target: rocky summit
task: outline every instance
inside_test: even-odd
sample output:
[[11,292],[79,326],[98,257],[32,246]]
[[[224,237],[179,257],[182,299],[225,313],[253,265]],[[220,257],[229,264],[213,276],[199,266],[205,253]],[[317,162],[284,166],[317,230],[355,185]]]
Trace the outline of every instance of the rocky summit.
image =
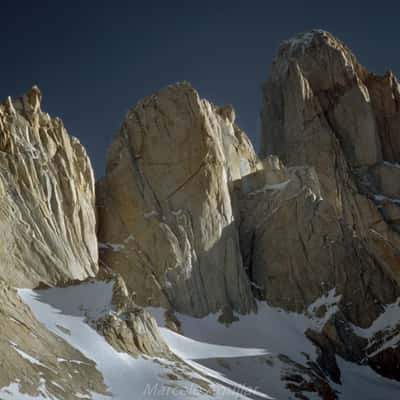
[[61,121],[41,111],[41,94],[37,86],[17,100],[8,99],[0,105],[0,208],[3,239],[0,244],[0,399],[143,399],[162,396],[167,399],[333,399],[396,400],[400,394],[400,114],[400,84],[391,71],[380,77],[369,72],[342,42],[323,30],[313,30],[283,42],[274,58],[269,76],[262,89],[261,146],[258,156],[247,136],[236,124],[234,107],[205,101],[187,81],[171,85],[142,100],[129,110],[108,151],[105,175],[95,184],[90,160],[80,142],[68,134]]

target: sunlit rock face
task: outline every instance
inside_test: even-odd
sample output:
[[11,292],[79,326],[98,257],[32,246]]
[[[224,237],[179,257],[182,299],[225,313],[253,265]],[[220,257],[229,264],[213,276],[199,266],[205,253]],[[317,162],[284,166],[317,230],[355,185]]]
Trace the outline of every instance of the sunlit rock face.
[[358,63],[348,48],[326,31],[311,31],[283,43],[273,63],[270,78],[264,86],[264,104],[262,112],[262,154],[277,154],[288,166],[305,165],[314,167],[319,180],[321,197],[333,207],[333,211],[342,226],[342,230],[361,242],[378,266],[390,277],[398,282],[400,269],[400,243],[397,228],[400,193],[396,178],[400,175],[396,157],[397,151],[394,132],[400,131],[400,124],[396,125],[398,114],[399,85],[395,77],[390,73],[381,78],[370,73]]
[[[122,279],[110,274],[108,284],[101,281],[83,284],[78,283],[98,273],[98,249],[96,231],[94,179],[91,165],[84,149],[77,139],[69,136],[59,119],[52,119],[40,109],[41,92],[35,87],[22,97],[15,100],[7,99],[0,107],[0,224],[2,235],[0,246],[1,265],[0,270],[0,398],[28,396],[76,399],[111,394],[89,352],[81,353],[83,346],[74,346],[72,339],[81,334],[67,324],[57,325],[53,332],[48,320],[39,321],[49,311],[51,300],[57,304],[57,314],[67,317],[72,313],[77,321],[80,315],[89,312],[83,304],[89,302],[93,308],[99,307],[103,313],[98,320],[91,321],[87,313],[85,318],[116,350],[137,356],[146,355],[173,358],[159,334],[157,324],[144,310],[137,307],[129,296]],[[45,298],[39,312],[36,316],[20,298]],[[109,304],[101,304],[105,296],[103,291],[89,288],[107,286],[114,289]],[[12,286],[21,288],[35,288],[39,286],[51,286],[55,288],[36,292],[24,289],[19,293]],[[72,311],[71,304],[76,304],[77,310]],[[105,341],[98,334],[100,344]],[[75,284],[74,288],[60,289]],[[63,295],[63,289],[72,295]]]
[[333,378],[338,379],[333,353],[339,354],[347,360],[368,363],[385,375],[390,377],[400,355],[385,343],[400,329],[396,323],[366,340],[355,333],[353,326],[366,328],[373,324],[389,304],[394,304],[399,296],[400,262],[400,244],[398,230],[400,195],[397,179],[399,175],[397,134],[400,130],[398,101],[399,97],[399,83],[391,73],[378,77],[370,73],[358,63],[348,48],[329,33],[322,31],[310,31],[283,43],[273,63],[270,76],[263,88],[261,155],[277,154],[287,167],[287,184],[277,190],[265,190],[241,197],[241,234],[242,248],[254,245],[252,257],[246,257],[246,264],[259,288],[260,296],[277,306],[298,311],[307,309],[313,301],[334,288],[339,299],[338,309],[318,334],[309,331],[308,336],[322,349],[321,360]]
[[95,233],[94,182],[92,167],[84,149],[77,139],[68,135],[60,119],[53,119],[40,109],[41,95],[39,88],[35,87],[22,97],[14,100],[8,99],[0,105],[0,229],[2,233],[0,252],[1,263],[0,278],[15,287],[35,287],[40,284],[59,285],[74,280],[81,280],[95,274],[97,270],[97,241]]
[[250,142],[234,123],[234,110],[229,106],[218,108],[200,97],[188,83],[180,83],[169,87],[139,102],[127,115],[108,152],[106,174],[98,185],[99,238],[102,262],[123,275],[130,290],[135,292],[137,302],[141,305],[159,305],[193,315],[200,316],[226,308],[246,312],[253,308],[253,300],[248,280],[243,268],[233,210],[229,189],[230,182],[257,169],[257,161]]
[[[338,214],[350,225],[354,225],[359,233],[365,236],[370,227],[360,215],[360,209],[375,208],[371,201],[378,202],[384,208],[390,208],[393,199],[400,196],[400,189],[396,183],[398,171],[395,167],[399,157],[399,145],[396,140],[400,128],[399,83],[391,72],[380,78],[370,73],[358,63],[355,57],[347,47],[329,33],[322,31],[311,31],[283,43],[273,63],[270,76],[263,89],[261,155],[277,154],[287,166],[302,165],[314,166],[318,174],[324,198],[331,202]],[[382,223],[378,231],[386,229]],[[372,220],[380,219],[378,214]],[[384,236],[391,235],[385,231]]]

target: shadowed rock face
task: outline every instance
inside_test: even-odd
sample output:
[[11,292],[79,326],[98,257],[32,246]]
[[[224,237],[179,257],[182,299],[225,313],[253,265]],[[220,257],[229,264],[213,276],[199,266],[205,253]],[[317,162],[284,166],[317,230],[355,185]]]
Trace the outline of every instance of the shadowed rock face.
[[[286,168],[281,165],[276,174],[282,179],[280,183],[273,183],[266,177],[263,185],[250,192],[239,191],[240,225],[240,238],[245,267],[257,287],[258,295],[273,305],[292,311],[303,312],[309,305],[334,288],[337,295],[341,295],[346,314],[353,324],[367,326],[380,314],[383,305],[394,302],[400,293],[397,284],[389,272],[372,257],[366,242],[354,235],[352,230],[338,219],[331,204],[322,198],[318,176],[312,167],[296,167]],[[255,174],[247,176],[247,181],[261,179]]]
[[91,165],[84,149],[77,139],[69,136],[59,119],[52,119],[40,109],[41,94],[38,88],[34,88],[22,97],[13,101],[9,97],[0,107],[0,229],[2,234],[0,278],[15,287],[35,287],[42,283],[49,285],[60,285],[72,280],[81,280],[94,275],[97,270],[97,241],[95,233],[94,180]]
[[106,175],[98,184],[99,237],[102,261],[124,277],[130,290],[135,292],[137,304],[162,306],[197,316],[202,316],[226,307],[247,313],[254,307],[248,280],[242,266],[242,260],[229,190],[229,182],[255,170],[257,162],[250,142],[234,123],[234,113],[231,107],[217,108],[205,100],[200,99],[196,91],[188,83],[181,83],[167,88],[143,100],[129,112],[108,153]]

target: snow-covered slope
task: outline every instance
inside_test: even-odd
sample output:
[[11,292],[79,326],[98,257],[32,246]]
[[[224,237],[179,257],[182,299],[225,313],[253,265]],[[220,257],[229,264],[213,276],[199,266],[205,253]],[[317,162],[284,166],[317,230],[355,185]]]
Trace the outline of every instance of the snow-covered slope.
[[[233,357],[237,358],[261,355],[267,353],[262,349],[230,347],[221,345],[212,345],[178,335],[163,328],[163,335],[168,341],[173,349],[184,361],[173,362],[160,359],[144,357],[133,358],[129,355],[115,351],[96,330],[89,324],[112,310],[112,284],[103,282],[91,282],[65,288],[56,288],[35,291],[21,288],[19,294],[25,303],[29,305],[37,319],[51,331],[65,340],[71,345],[97,364],[98,370],[103,374],[104,380],[109,390],[110,397],[92,393],[93,399],[98,400],[109,398],[125,400],[163,397],[167,399],[185,399],[189,398],[204,399],[226,399],[269,398],[268,396],[234,382],[217,372],[210,370],[191,360],[218,357]],[[18,392],[18,381],[0,391],[1,400],[16,399],[29,399],[31,398]],[[43,381],[43,399],[50,398],[46,392],[46,382]],[[60,359],[59,362],[74,362],[74,360],[66,360]]]
[[[339,297],[332,291],[309,307],[306,314],[289,313],[269,306],[265,303],[259,303],[257,313],[241,316],[229,326],[219,323],[217,313],[201,319],[177,314],[183,336],[165,328],[164,309],[148,309],[158,321],[162,336],[171,349],[180,358],[175,361],[146,357],[134,358],[127,354],[118,352],[92,327],[92,323],[112,311],[112,294],[113,284],[97,281],[64,288],[58,288],[36,291],[20,289],[19,294],[25,303],[29,305],[37,319],[53,332],[95,362],[108,388],[109,396],[92,393],[92,399],[99,400],[109,398],[125,400],[161,397],[168,399],[280,399],[294,399],[294,393],[289,390],[287,377],[296,374],[310,380],[310,364],[317,359],[317,350],[304,334],[308,328],[318,330],[326,318],[335,311]],[[380,398],[391,400],[397,399],[400,389],[400,384],[381,377],[368,367],[354,364],[338,359],[338,364],[341,370],[341,386],[328,379],[331,387],[337,394],[339,399],[349,400],[353,399],[374,400]],[[29,400],[34,398],[19,392],[18,381],[0,390],[0,400],[14,399]],[[376,321],[389,326],[393,319],[393,312],[397,307],[388,307],[385,321]],[[323,318],[317,318],[313,312],[323,304],[328,310]],[[33,399],[53,399],[46,390],[46,381],[42,380],[42,396]],[[305,393],[307,399],[320,399],[317,393],[310,391]],[[75,362],[59,358],[59,362]]]
[[[336,311],[336,302],[340,300],[333,290],[309,307],[306,314],[291,313],[270,306],[264,302],[258,303],[258,313],[241,316],[237,316],[238,320],[227,326],[218,322],[219,315],[216,314],[200,319],[180,314],[176,315],[181,324],[182,333],[187,337],[203,342],[242,348],[253,347],[264,348],[269,351],[263,355],[251,354],[243,357],[215,354],[207,358],[197,357],[196,362],[211,370],[220,373],[226,378],[278,399],[294,399],[294,393],[288,390],[286,377],[292,374],[303,375],[304,379],[310,381],[308,366],[318,357],[317,350],[304,334],[309,329],[318,330],[329,316]],[[341,372],[341,385],[336,384],[326,377],[327,382],[336,393],[339,399],[346,400],[362,399],[367,400],[387,399],[394,400],[400,397],[400,383],[382,377],[366,366],[362,366],[345,361],[338,357],[337,361]],[[167,328],[162,328],[161,332],[164,339],[172,348],[176,347],[175,338]],[[161,327],[165,324],[163,309],[149,309]],[[397,319],[393,314],[396,308],[394,305],[386,310],[385,327]],[[317,318],[314,313],[322,304],[328,309],[323,318]],[[304,393],[307,399],[321,399],[315,392]]]

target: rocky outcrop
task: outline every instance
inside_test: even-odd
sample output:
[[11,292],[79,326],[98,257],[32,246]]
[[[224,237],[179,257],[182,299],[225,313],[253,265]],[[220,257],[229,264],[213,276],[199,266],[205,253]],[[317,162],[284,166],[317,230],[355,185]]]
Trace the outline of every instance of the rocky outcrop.
[[100,256],[104,264],[119,272],[124,278],[130,291],[135,292],[135,301],[140,305],[161,306],[197,316],[202,316],[227,307],[244,313],[253,309],[253,301],[248,279],[243,269],[233,208],[229,191],[229,183],[257,169],[257,160],[249,141],[234,123],[234,110],[229,106],[218,108],[201,98],[188,83],[180,83],[169,87],[139,102],[128,114],[108,153],[106,174],[97,187],[99,223]]
[[171,359],[175,358],[160,335],[157,324],[153,317],[141,307],[137,306],[130,295],[124,281],[121,276],[115,275],[111,279],[113,285],[112,306],[112,311],[100,319],[95,322],[97,329],[114,348],[118,351],[130,354],[135,357],[142,355]]
[[0,248],[0,256],[2,263],[0,270],[0,278],[15,287],[35,287],[41,284],[52,285],[60,285],[72,280],[81,280],[94,275],[97,270],[97,242],[95,233],[94,180],[91,165],[84,149],[77,139],[69,136],[60,119],[52,119],[40,109],[41,95],[39,88],[35,87],[24,96],[15,100],[7,99],[0,107],[0,226],[2,237]]
[[29,308],[21,301],[16,291],[0,280],[0,389],[3,393],[18,393],[32,396],[62,398],[62,399],[77,400],[84,396],[91,399],[92,393],[107,394],[107,388],[103,382],[103,378],[93,361],[85,357],[82,353],[70,346],[67,342],[51,333],[34,318]]
[[[260,296],[272,304],[286,309],[306,312],[312,303],[333,290],[337,297],[335,314],[327,314],[324,308],[318,311],[328,318],[319,332],[309,332],[308,336],[321,350],[321,365],[329,366],[327,370],[334,381],[340,381],[335,364],[335,354],[356,363],[368,363],[380,373],[390,377],[397,368],[398,351],[390,344],[385,345],[396,354],[388,354],[383,341],[371,352],[371,343],[376,339],[361,337],[354,327],[367,328],[373,324],[389,304],[395,303],[399,296],[400,244],[397,229],[400,191],[397,184],[398,170],[398,145],[395,138],[400,129],[398,114],[399,85],[395,77],[390,73],[381,78],[371,74],[359,64],[348,48],[327,32],[312,31],[283,43],[273,63],[270,77],[263,90],[262,131],[261,154],[277,154],[289,168],[285,169],[287,177],[281,180],[284,186],[268,188],[268,178],[264,176],[265,189],[241,194],[241,237],[242,249],[252,249],[245,262]],[[383,335],[389,344],[392,336]],[[377,365],[379,359],[389,362]],[[392,326],[392,335],[398,328]]]
[[[334,288],[342,298],[342,302],[346,304],[346,314],[351,317],[354,324],[367,326],[380,314],[383,305],[391,303],[400,295],[398,285],[388,272],[369,253],[368,244],[353,235],[353,231],[339,221],[332,205],[321,197],[321,189],[317,174],[313,167],[296,167],[286,168],[279,163],[275,176],[284,176],[280,183],[266,177],[263,185],[257,190],[241,193],[240,208],[241,212],[240,235],[246,268],[261,297],[273,305],[292,311],[303,312],[307,306]],[[247,180],[251,181],[252,175],[248,175]],[[258,173],[253,178],[259,180]]]

